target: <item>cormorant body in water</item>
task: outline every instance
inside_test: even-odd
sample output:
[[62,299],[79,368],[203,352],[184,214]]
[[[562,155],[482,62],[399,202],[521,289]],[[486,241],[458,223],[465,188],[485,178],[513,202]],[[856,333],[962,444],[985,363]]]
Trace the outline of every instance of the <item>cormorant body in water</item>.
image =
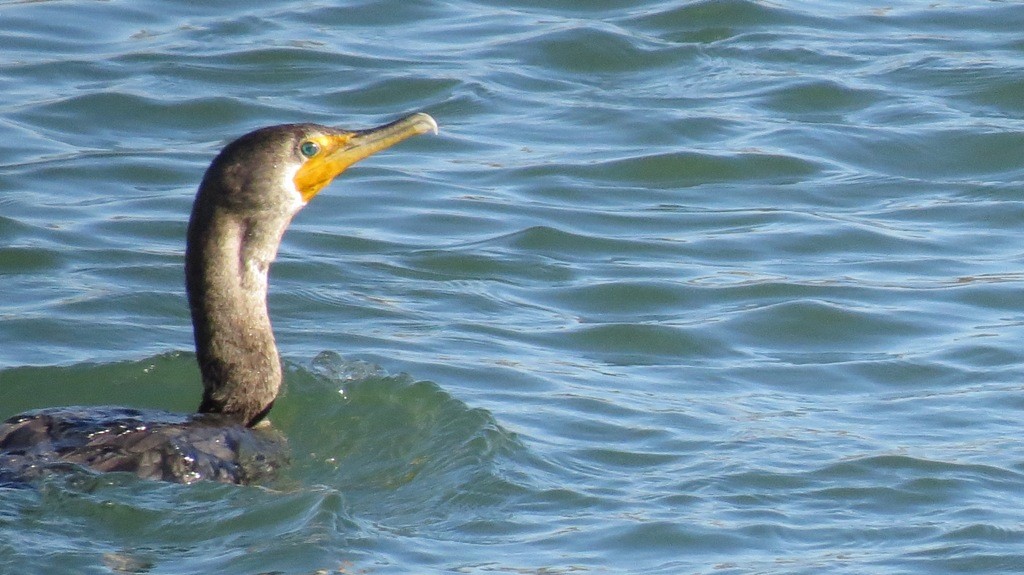
[[188,483],[200,480],[246,483],[269,477],[286,460],[284,439],[264,419],[275,401],[283,374],[266,306],[269,266],[275,258],[282,235],[295,214],[325,186],[353,163],[412,136],[437,131],[436,121],[420,112],[372,130],[351,131],[312,124],[286,124],[256,130],[227,145],[211,163],[198,190],[189,222],[185,263],[186,283],[204,392],[197,414],[174,414],[163,411],[113,407],[76,407],[41,409],[15,416],[0,425],[0,481],[23,481],[69,464],[83,465],[101,471],[126,471],[141,477]]

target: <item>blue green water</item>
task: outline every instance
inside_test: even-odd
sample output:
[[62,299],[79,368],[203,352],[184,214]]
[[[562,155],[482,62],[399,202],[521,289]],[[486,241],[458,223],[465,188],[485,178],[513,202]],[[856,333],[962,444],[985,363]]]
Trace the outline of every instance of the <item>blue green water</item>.
[[183,237],[194,190],[207,163],[225,141],[261,125],[305,120],[359,128],[425,110],[441,123],[440,136],[416,138],[354,167],[297,216],[272,271],[270,305],[288,379],[271,419],[290,439],[293,463],[281,479],[267,486],[171,485],[112,474],[53,476],[32,489],[0,489],[0,573],[307,574],[368,573],[944,574],[1024,572],[1024,450],[1020,442],[1024,394],[1024,8],[1016,2],[515,1],[182,2],[0,1],[0,417],[55,404],[117,404],[191,411],[200,397],[182,276]]

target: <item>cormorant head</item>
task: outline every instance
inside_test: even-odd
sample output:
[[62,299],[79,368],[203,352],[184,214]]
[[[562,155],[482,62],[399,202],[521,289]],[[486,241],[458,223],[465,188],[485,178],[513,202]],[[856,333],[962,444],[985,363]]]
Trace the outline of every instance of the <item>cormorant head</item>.
[[356,162],[413,136],[437,131],[437,125],[433,118],[423,113],[416,113],[386,125],[364,130],[347,130],[315,124],[286,124],[262,128],[249,133],[228,144],[213,161],[205,175],[200,190],[212,190],[214,197],[201,198],[205,202],[246,212],[277,211],[296,212],[343,171]]

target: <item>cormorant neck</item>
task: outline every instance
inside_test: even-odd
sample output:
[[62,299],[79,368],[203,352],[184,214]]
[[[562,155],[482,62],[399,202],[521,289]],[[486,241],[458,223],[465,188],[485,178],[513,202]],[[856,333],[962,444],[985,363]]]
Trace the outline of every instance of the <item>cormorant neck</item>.
[[186,254],[186,283],[192,317],[198,363],[202,374],[204,392],[199,412],[225,414],[249,427],[260,421],[270,409],[277,395],[282,379],[282,369],[267,309],[268,273],[283,234],[294,213],[262,212],[245,215],[239,214],[215,201],[201,188],[197,196],[189,224]]

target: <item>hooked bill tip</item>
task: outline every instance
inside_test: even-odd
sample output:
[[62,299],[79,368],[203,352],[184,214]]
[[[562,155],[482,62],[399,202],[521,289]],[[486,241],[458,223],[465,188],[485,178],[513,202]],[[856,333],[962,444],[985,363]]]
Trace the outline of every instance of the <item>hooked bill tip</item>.
[[437,122],[428,114],[420,112],[413,115],[412,118],[414,118],[416,122],[417,130],[421,133],[431,132],[435,135],[439,133],[439,128]]

